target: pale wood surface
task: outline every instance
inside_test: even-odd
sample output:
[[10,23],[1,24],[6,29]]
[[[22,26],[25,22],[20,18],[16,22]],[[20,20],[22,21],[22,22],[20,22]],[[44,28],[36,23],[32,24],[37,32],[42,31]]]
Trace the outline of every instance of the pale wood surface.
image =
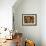
[[1,43],[0,42],[0,46],[16,46],[15,42],[15,38],[14,40],[6,40],[5,42]]

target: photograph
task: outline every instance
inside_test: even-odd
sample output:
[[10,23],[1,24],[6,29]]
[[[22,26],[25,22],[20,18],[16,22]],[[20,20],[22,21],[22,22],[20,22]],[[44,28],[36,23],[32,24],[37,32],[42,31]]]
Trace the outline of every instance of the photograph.
[[37,25],[37,14],[22,14],[22,25],[28,26],[32,26]]

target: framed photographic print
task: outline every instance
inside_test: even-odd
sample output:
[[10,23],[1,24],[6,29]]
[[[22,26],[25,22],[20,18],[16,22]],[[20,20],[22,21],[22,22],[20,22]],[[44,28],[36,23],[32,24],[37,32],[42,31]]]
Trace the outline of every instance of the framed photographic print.
[[36,26],[37,24],[37,14],[22,14],[22,25],[25,26]]

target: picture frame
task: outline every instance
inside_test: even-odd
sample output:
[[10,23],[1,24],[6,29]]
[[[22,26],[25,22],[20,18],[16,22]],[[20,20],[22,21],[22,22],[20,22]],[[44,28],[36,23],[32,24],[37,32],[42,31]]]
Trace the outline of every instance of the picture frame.
[[22,14],[22,26],[36,26],[37,24],[37,14]]

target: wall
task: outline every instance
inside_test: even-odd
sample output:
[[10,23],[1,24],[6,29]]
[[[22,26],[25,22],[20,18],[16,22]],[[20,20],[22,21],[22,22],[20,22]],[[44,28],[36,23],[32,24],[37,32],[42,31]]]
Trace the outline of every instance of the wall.
[[[22,22],[19,21],[23,21],[21,20],[22,19],[22,16],[21,15],[22,15],[22,13],[30,13],[31,14],[31,13],[34,13],[34,11],[35,11],[36,14],[36,11],[37,11],[37,14],[40,14],[39,12],[38,12],[39,10],[34,10],[34,9],[32,9],[32,7],[35,7],[35,4],[33,4],[33,2],[35,2],[36,1],[36,4],[37,6],[36,6],[37,8],[39,7],[40,8],[40,5],[39,4],[40,4],[40,0],[29,0],[28,2],[26,0],[25,1],[23,0],[23,1],[20,0],[20,1],[17,0],[17,3],[16,0],[0,0],[0,28],[2,25],[3,27],[7,27],[11,29],[12,28],[12,7],[14,4],[15,3],[15,5],[13,9],[13,11],[16,17],[15,17],[15,26],[18,29],[18,32],[20,30],[20,32],[23,32],[24,35],[25,35],[24,37],[26,36],[27,37],[26,32],[30,38],[29,39],[31,38],[31,39],[34,39],[37,42],[37,46],[39,43],[38,43],[38,38],[40,40],[39,32],[41,32],[41,41],[42,41],[42,46],[46,46],[46,36],[45,36],[46,35],[46,30],[45,27],[46,27],[46,0],[41,0],[41,15],[38,15],[38,18],[40,18],[40,19],[38,19],[38,22],[36,22],[41,24],[38,24],[38,26],[34,26],[34,27],[33,26],[22,26]],[[27,5],[30,7],[27,7]],[[16,26],[18,25],[18,28]],[[39,27],[40,27],[40,30],[39,30]],[[30,3],[28,3],[29,1]],[[26,4],[25,3],[26,2]],[[19,4],[17,5],[17,4]],[[20,4],[22,4],[20,5]],[[29,4],[31,4],[29,5]],[[33,4],[33,6],[32,5]],[[20,7],[18,8],[18,7]],[[43,19],[43,18],[45,18]],[[39,21],[40,20],[40,22]],[[39,25],[41,25],[39,26]],[[29,36],[29,35],[31,35]],[[31,2],[30,1],[31,1]],[[19,2],[19,3],[18,2]],[[23,3],[24,2],[24,3]],[[32,2],[32,3],[31,3]],[[28,3],[28,4],[27,3]],[[26,5],[27,4],[27,5]],[[25,5],[26,5],[26,6]],[[31,5],[31,6],[30,5]],[[32,7],[31,7],[32,6]],[[20,9],[19,9],[20,8]],[[17,9],[18,9],[18,10]],[[30,12],[29,12],[30,11]],[[41,27],[40,27],[41,26]],[[37,28],[37,29],[36,29]],[[29,31],[29,32],[28,32]],[[35,31],[35,32],[34,32]],[[28,32],[28,33],[27,32]],[[38,35],[37,35],[38,34]],[[30,37],[31,36],[31,37]]]
[[6,27],[10,29],[12,29],[12,8],[13,4],[17,1],[15,0],[0,0],[0,27]]
[[[7,30],[7,32],[4,31],[2,30],[5,30],[3,29],[4,27],[8,28],[10,30],[12,29],[12,22],[14,22],[12,21],[12,16],[13,14],[12,14],[12,7],[16,1],[16,0],[0,0],[0,32],[1,34],[0,34],[0,38],[5,38],[5,36],[10,35],[9,31]],[[1,30],[1,27],[3,27]],[[1,32],[2,32],[2,33]]]
[[[39,0],[25,0],[21,1],[21,0],[20,1],[18,0],[18,2],[22,2],[18,4],[17,1],[13,7],[14,20],[16,20],[14,22],[15,26],[15,30],[18,30],[18,32],[22,32],[23,34],[24,39],[27,39],[25,38],[29,39],[34,40],[36,44],[36,46],[41,46],[41,33],[40,35],[41,29],[40,30],[41,25],[40,27],[41,21],[40,22],[41,18],[40,20],[41,16],[41,12],[40,14],[41,10],[41,1]],[[37,26],[22,26],[22,14],[37,14]]]
[[41,34],[42,46],[46,46],[46,0],[42,0],[41,3]]

